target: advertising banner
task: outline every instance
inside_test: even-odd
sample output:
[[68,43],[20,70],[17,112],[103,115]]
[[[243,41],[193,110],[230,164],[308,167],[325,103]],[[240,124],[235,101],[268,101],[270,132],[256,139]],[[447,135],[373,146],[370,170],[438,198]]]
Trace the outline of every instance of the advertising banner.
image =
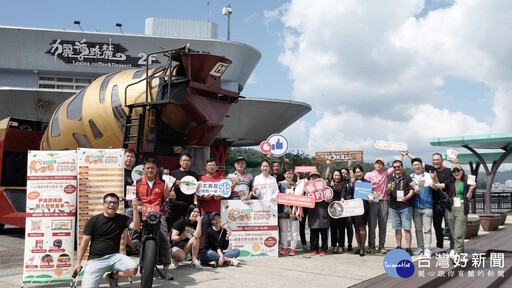
[[27,188],[26,211],[25,246],[23,272],[23,284],[41,283],[39,284],[71,282],[72,278],[75,226],[77,181],[76,172],[76,151],[29,151],[27,165]]
[[360,199],[349,199],[351,200],[334,201],[329,204],[328,208],[328,212],[331,217],[336,219],[341,218],[361,215],[364,214],[364,210],[363,201]]
[[363,153],[362,149],[357,151],[336,151],[316,152],[315,155],[315,162],[318,163],[326,163],[326,161],[329,161],[337,163],[350,161],[350,160],[359,162],[363,162]]
[[247,201],[237,200],[221,200],[221,210],[222,226],[227,229],[232,231],[230,239],[230,247],[240,249],[240,258],[253,258],[278,257],[278,241],[279,235],[278,228],[277,203],[265,200],[251,200]]
[[[78,181],[78,240],[80,244],[82,236],[82,232],[88,219],[93,216],[103,212],[103,196],[108,193],[116,193],[122,200],[123,196],[124,176],[123,149],[98,149],[78,148],[77,153]],[[124,204],[120,204],[117,213],[123,214],[124,210]],[[124,238],[122,238],[121,245],[121,251],[124,252],[125,246]],[[87,259],[87,252],[84,261]]]

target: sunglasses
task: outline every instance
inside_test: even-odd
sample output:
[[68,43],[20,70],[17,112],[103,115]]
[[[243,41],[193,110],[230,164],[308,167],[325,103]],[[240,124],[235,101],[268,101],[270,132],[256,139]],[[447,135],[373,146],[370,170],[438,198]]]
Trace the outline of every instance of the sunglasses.
[[400,169],[402,167],[400,166],[393,166],[394,169]]
[[452,173],[456,172],[460,172],[461,170],[457,168],[456,168],[452,170]]

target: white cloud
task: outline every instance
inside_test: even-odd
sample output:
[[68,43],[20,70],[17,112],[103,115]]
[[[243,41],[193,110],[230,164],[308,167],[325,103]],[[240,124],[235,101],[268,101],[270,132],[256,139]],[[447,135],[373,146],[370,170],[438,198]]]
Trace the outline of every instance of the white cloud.
[[[314,122],[307,126],[301,126],[301,133],[308,133],[307,152],[313,155],[314,151],[363,149],[368,157],[396,154],[376,149],[372,147],[376,140],[406,141],[417,154],[430,155],[431,151],[441,151],[445,148],[430,147],[428,138],[509,132],[512,118],[512,69],[512,39],[507,28],[512,26],[512,2],[507,0],[495,1],[477,0],[457,1],[451,6],[431,11],[422,18],[415,18],[423,9],[424,1],[399,0],[391,1],[347,1],[329,0],[317,1],[293,0],[272,16],[282,15],[281,20],[285,26],[283,33],[283,51],[279,58],[280,63],[289,69],[289,76],[293,81],[293,98],[309,103],[313,108]],[[483,83],[493,94],[493,114],[486,115],[485,122],[480,122],[472,115],[459,107],[458,103],[473,101],[478,106],[478,99],[467,99],[453,98],[449,109],[440,108],[448,96],[436,91],[448,76],[458,77],[468,82]]]

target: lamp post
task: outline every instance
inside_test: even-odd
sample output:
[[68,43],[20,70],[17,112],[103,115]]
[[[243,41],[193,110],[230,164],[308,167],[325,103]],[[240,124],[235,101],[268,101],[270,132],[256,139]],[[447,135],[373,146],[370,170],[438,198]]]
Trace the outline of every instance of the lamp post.
[[82,23],[78,20],[75,20],[74,23],[75,25],[79,25],[77,26],[82,30],[80,31],[84,32],[80,24]]
[[122,23],[116,23],[116,27],[119,27],[121,34],[125,35],[124,34],[122,28]]
[[230,16],[232,13],[232,9],[229,4],[227,6],[223,8],[222,12],[225,17],[226,15],[228,20],[227,31],[227,40],[230,40]]

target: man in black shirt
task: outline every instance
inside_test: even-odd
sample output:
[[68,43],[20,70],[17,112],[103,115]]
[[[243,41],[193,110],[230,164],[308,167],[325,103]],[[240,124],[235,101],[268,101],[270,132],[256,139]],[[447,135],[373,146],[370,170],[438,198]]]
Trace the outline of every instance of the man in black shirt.
[[170,198],[174,199],[171,205],[171,215],[169,221],[169,225],[172,227],[173,224],[182,217],[185,217],[188,207],[198,201],[195,198],[196,194],[188,195],[182,192],[179,187],[181,183],[181,179],[186,176],[191,176],[198,179],[198,176],[196,172],[190,170],[191,164],[191,155],[188,153],[181,153],[179,160],[180,168],[175,170],[171,171],[171,176],[177,179],[173,186],[170,193]]
[[[124,159],[124,196],[126,200],[126,186],[131,186],[135,183],[134,182],[131,175],[135,161],[135,151],[131,148],[127,148],[126,150],[125,148]],[[125,200],[125,209],[129,207],[129,202]]]
[[412,189],[411,184],[412,180],[410,176],[403,174],[403,164],[401,160],[396,160],[392,164],[395,173],[389,177],[386,192],[390,200],[390,207],[392,227],[395,231],[395,236],[397,244],[397,249],[402,249],[401,245],[402,237],[402,228],[404,231],[407,248],[405,250],[412,256],[411,244],[412,240],[411,225],[412,227],[412,203],[411,199],[414,195],[414,189]]
[[[103,213],[91,217],[87,222],[83,231],[83,237],[77,253],[77,259],[74,271],[79,272],[81,268],[81,262],[90,243],[89,255],[82,282],[82,287],[98,287],[103,274],[108,270],[114,270],[105,277],[109,283],[109,287],[119,287],[117,282],[119,278],[124,278],[131,277],[137,274],[137,264],[127,256],[119,252],[121,236],[126,228],[135,230],[140,228],[140,218],[138,213],[134,213],[133,218],[133,222],[128,216],[116,213],[118,209],[120,201],[118,196],[114,193],[109,193],[103,196]],[[138,198],[132,199],[132,205],[135,209],[139,206]]]
[[[454,250],[454,242],[452,234],[449,228],[447,219],[445,217],[445,208],[441,198],[442,189],[438,189],[432,194],[433,202],[433,223],[436,239],[436,248],[432,250],[432,254],[445,253],[444,244],[444,233],[448,234],[448,236],[450,243],[450,250]],[[443,183],[450,179],[451,173],[451,169],[443,165],[443,159],[441,154],[436,152],[432,156],[432,165],[430,165],[423,163],[425,170],[426,171],[434,175],[433,180],[437,179],[439,183]],[[416,158],[414,155],[407,151],[403,151],[402,154],[412,159]],[[442,226],[443,218],[445,221],[445,230]]]

